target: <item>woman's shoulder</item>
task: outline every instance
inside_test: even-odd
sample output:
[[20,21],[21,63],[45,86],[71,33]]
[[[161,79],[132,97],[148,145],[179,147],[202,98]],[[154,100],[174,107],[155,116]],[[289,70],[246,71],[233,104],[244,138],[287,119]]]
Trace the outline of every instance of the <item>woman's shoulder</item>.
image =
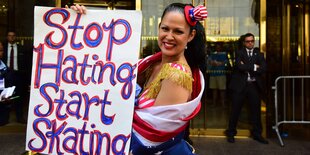
[[166,63],[164,64],[163,64],[156,78],[149,87],[149,91],[147,97],[150,98],[156,98],[156,97],[161,89],[163,80],[164,81],[167,81],[166,84],[173,83],[186,89],[191,92],[192,90],[192,85],[193,79],[192,77],[190,68],[185,65],[186,64],[176,63]]
[[160,73],[161,80],[165,80],[165,79],[182,86],[187,89],[191,90],[191,85],[193,80],[190,68],[188,65],[181,63],[175,62],[171,62],[173,63],[167,63],[163,65],[161,70]]
[[[175,71],[177,72],[169,72],[172,73],[189,74],[190,76],[191,72],[190,67],[186,64],[178,62],[173,62],[169,63],[165,63],[162,68],[163,71],[167,70],[171,71]],[[181,71],[182,72],[179,72],[177,71]]]

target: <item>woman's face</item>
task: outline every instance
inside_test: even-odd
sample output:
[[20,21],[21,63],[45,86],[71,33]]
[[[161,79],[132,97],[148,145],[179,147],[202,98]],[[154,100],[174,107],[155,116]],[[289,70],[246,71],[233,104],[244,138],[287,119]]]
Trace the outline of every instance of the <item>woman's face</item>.
[[187,44],[189,42],[194,38],[196,32],[194,29],[191,33],[190,31],[190,27],[187,23],[185,18],[183,14],[179,12],[175,11],[170,11],[172,12],[167,12],[163,18],[159,27],[158,42],[158,44],[163,54],[164,55],[170,57],[179,57],[183,55],[184,55],[184,51]]

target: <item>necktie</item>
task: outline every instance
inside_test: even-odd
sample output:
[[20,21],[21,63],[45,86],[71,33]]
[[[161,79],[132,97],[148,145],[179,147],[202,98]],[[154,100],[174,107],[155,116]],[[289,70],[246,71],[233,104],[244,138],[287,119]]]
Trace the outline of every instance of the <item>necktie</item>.
[[249,60],[251,61],[252,55],[253,54],[252,50],[249,50],[248,53]]
[[13,69],[14,69],[14,49],[13,45],[11,45],[10,58],[10,68]]
[[248,52],[248,56],[251,57],[252,57],[252,50],[249,50]]

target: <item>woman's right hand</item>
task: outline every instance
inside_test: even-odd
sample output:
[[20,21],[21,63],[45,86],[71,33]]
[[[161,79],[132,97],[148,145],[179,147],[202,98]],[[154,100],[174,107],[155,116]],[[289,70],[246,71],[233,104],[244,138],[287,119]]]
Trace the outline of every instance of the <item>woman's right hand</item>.
[[[77,4],[73,5],[70,7],[70,8],[78,13],[85,14],[86,14],[86,10],[87,10],[85,6]],[[68,8],[69,8],[67,4],[65,7]]]

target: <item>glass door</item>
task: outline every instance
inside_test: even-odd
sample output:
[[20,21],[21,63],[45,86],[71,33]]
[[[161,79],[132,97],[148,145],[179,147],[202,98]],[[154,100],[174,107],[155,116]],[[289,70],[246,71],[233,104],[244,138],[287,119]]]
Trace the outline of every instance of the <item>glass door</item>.
[[[165,1],[143,0],[121,0],[117,1],[105,0],[57,0],[56,2],[58,6],[63,6],[66,4],[70,4],[77,3],[91,7],[102,7],[108,9],[132,9],[141,10],[143,15],[141,47],[140,56],[143,57],[150,55],[159,50],[157,46],[157,37],[158,25],[161,19],[161,14],[166,5],[174,2],[191,3],[197,5],[202,4],[208,7],[209,17],[202,23],[205,25],[208,43],[207,43],[208,47],[205,52],[209,54],[215,50],[217,44],[221,44],[223,50],[225,50],[229,60],[227,64],[227,70],[224,71],[228,78],[224,85],[229,84],[229,76],[234,60],[234,52],[239,48],[239,44],[238,40],[240,36],[248,32],[253,33],[256,37],[256,47],[260,46],[260,0],[240,0],[236,1],[220,0],[169,0]],[[223,135],[223,132],[227,127],[230,100],[229,99],[229,93],[225,90],[218,93],[223,104],[214,103],[212,99],[215,95],[209,87],[209,79],[210,71],[205,73],[206,81],[206,92],[202,101],[202,108],[199,114],[191,123],[191,133],[197,135]],[[247,110],[245,108],[240,120],[239,127],[242,131],[245,131],[243,135],[248,135],[248,121]]]
[[[282,42],[283,46],[282,61],[282,75],[289,76],[310,75],[310,70],[309,66],[310,62],[309,53],[309,28],[310,30],[309,21],[310,20],[309,13],[309,4],[310,4],[309,0],[299,0],[295,1],[291,0],[287,0],[282,2],[283,15],[282,24],[283,29],[282,33],[283,37]],[[301,92],[303,87],[305,92],[309,92],[310,88],[309,82],[305,81],[303,86],[299,86],[297,80],[293,83],[297,85],[295,89],[295,85],[287,88],[287,93],[291,95],[286,96],[287,104],[287,116],[292,117],[295,111],[297,111],[302,107],[298,107],[303,100],[305,104],[304,107],[305,111],[310,111],[310,98],[307,94],[304,98]],[[299,135],[303,134],[303,137],[308,136],[309,138],[309,128],[300,126],[294,126],[292,127],[283,127],[282,131],[283,130],[288,130],[293,135]],[[310,114],[306,113],[305,117],[309,120]],[[298,128],[300,132],[296,133],[293,130]],[[288,86],[288,81],[284,83]],[[294,106],[296,100],[296,107]],[[301,117],[300,115],[295,117]]]
[[288,75],[309,75],[310,71],[309,70],[309,15],[309,0],[305,1],[300,0],[296,1],[286,0],[288,1],[283,1],[282,7],[283,9],[283,29],[282,33],[283,37],[282,41],[283,47],[283,58],[282,70],[283,74]]
[[[212,70],[211,63],[207,63],[206,65],[208,69],[205,75],[206,79],[206,93],[203,99],[201,112],[199,114],[191,123],[193,134],[200,135],[216,135],[223,136],[224,132],[228,125],[231,101],[230,100],[230,92],[227,87],[230,83],[230,77],[234,63],[234,53],[242,47],[242,42],[239,41],[240,36],[249,32],[255,34],[255,47],[260,47],[260,11],[261,5],[266,5],[266,3],[261,3],[261,0],[241,0],[237,1],[217,0],[207,0],[206,3],[209,15],[206,21],[207,45],[206,53],[208,54],[207,62],[210,62],[214,54],[218,52],[218,47],[226,55],[227,61],[225,64],[225,69],[217,70]],[[245,103],[241,112],[238,124],[238,136],[248,136],[251,127],[249,121],[249,111],[246,103]],[[214,84],[213,75],[218,73],[223,74],[226,80],[220,79],[226,88],[224,89],[219,85],[222,88],[213,87]],[[265,107],[263,103],[262,112],[265,113]],[[265,120],[265,115],[262,115],[262,120]]]

